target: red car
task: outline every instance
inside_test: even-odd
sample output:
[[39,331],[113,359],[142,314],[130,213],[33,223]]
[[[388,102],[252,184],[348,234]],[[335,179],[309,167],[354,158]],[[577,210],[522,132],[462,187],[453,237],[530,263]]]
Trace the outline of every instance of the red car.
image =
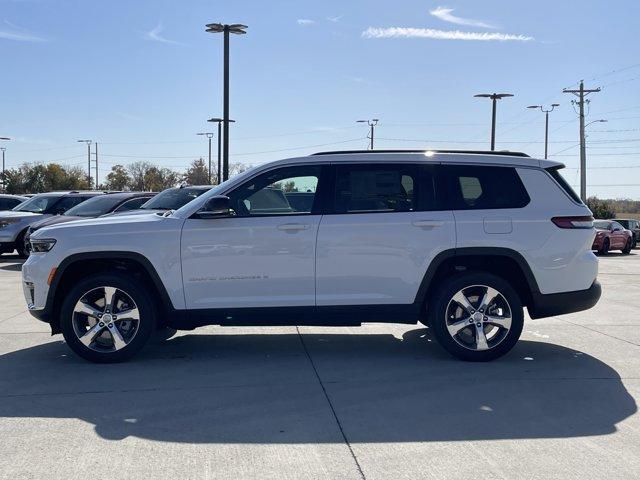
[[633,242],[633,235],[631,231],[626,229],[620,224],[613,220],[594,220],[594,226],[597,232],[592,246],[592,250],[597,250],[600,255],[605,255],[611,250],[621,250],[623,254],[629,254],[632,248]]

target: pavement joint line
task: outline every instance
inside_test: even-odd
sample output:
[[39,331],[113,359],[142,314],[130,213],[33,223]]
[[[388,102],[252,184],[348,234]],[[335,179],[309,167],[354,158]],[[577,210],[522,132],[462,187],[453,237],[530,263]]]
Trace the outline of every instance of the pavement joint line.
[[618,337],[616,337],[600,331],[581,324],[579,324],[565,320],[560,318],[560,320],[572,325],[581,327],[588,330],[608,337],[620,341],[636,346],[640,347],[640,344],[635,343]]
[[317,369],[304,340],[303,336],[300,331],[298,326],[296,328],[301,344],[314,372],[318,382],[320,385],[342,436],[344,441],[347,446],[358,471],[361,479],[366,480],[365,475],[351,444],[347,437],[340,420]]
[[0,323],[2,323],[8,320],[10,320],[18,316],[29,312],[25,311],[22,311],[4,319],[0,320]]

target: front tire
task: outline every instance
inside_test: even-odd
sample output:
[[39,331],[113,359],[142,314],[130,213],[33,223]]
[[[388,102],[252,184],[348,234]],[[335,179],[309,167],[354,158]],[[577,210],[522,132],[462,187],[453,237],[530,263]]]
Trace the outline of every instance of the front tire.
[[521,334],[524,322],[523,307],[518,294],[504,279],[488,273],[478,272],[464,272],[446,279],[435,293],[429,307],[429,324],[438,343],[453,356],[466,361],[488,361],[501,357],[510,351],[517,342]]
[[81,357],[94,363],[110,363],[128,360],[142,349],[154,331],[156,316],[152,300],[144,285],[129,276],[119,273],[106,273],[92,276],[80,281],[66,296],[61,309],[60,323],[63,335],[70,348]]
[[26,247],[25,243],[25,239],[26,231],[22,231],[16,239],[15,245],[15,249],[20,259],[21,258],[28,258],[29,254],[29,252]]

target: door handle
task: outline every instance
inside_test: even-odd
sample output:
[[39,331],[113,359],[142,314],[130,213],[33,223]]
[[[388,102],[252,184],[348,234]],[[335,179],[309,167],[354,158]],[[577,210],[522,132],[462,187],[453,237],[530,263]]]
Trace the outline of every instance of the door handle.
[[433,228],[440,227],[444,225],[444,221],[434,220],[418,220],[420,221],[416,221],[412,222],[412,225],[417,227],[424,228]]
[[286,223],[288,224],[282,224],[277,226],[277,229],[282,231],[293,232],[298,231],[305,230],[309,228],[309,224],[290,223]]

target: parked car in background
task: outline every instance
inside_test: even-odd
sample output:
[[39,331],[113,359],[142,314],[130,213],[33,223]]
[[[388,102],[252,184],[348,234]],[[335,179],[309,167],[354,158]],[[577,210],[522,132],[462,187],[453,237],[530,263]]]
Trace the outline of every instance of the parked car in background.
[[27,200],[27,197],[23,196],[4,194],[0,194],[0,211],[11,210],[26,200]]
[[635,219],[620,219],[616,218],[615,221],[620,224],[625,228],[631,231],[633,236],[632,243],[632,248],[636,248],[638,241],[640,238],[640,221]]
[[64,191],[38,194],[23,202],[9,211],[0,212],[0,254],[9,253],[16,250],[22,258],[28,255],[24,247],[24,240],[28,227],[37,221],[56,215],[62,215],[71,208],[94,196],[103,194],[105,192],[91,191]]
[[193,186],[182,185],[184,186],[168,188],[164,190],[142,205],[139,209],[126,212],[115,212],[110,215],[135,215],[164,212],[171,210],[177,210],[192,200],[211,189],[213,185]]
[[592,246],[592,250],[597,250],[600,255],[605,255],[611,250],[621,250],[625,255],[631,252],[633,240],[631,231],[624,228],[621,224],[616,221],[610,220],[594,220],[594,226],[596,230],[596,235]]
[[[30,314],[51,324],[52,333],[63,333],[67,346],[84,358],[96,362],[117,362],[131,357],[143,347],[155,330],[190,329],[205,325],[247,326],[290,325],[358,326],[363,322],[426,323],[438,343],[450,353],[465,360],[486,361],[505,355],[516,343],[523,329],[525,306],[533,319],[590,309],[602,293],[597,279],[598,260],[590,249],[594,233],[592,214],[559,173],[561,163],[530,158],[524,154],[499,152],[366,152],[326,153],[263,164],[239,174],[177,210],[163,215],[125,216],[83,220],[42,229],[31,236],[33,253],[22,267],[23,292]],[[309,202],[287,193],[308,192]]]
[[65,214],[52,216],[35,222],[28,227],[27,232],[24,236],[24,251],[30,253],[30,237],[32,233],[44,227],[55,225],[85,218],[96,218],[111,213],[123,213],[138,209],[156,194],[151,192],[116,192],[102,195],[91,198],[83,202],[68,210]]

